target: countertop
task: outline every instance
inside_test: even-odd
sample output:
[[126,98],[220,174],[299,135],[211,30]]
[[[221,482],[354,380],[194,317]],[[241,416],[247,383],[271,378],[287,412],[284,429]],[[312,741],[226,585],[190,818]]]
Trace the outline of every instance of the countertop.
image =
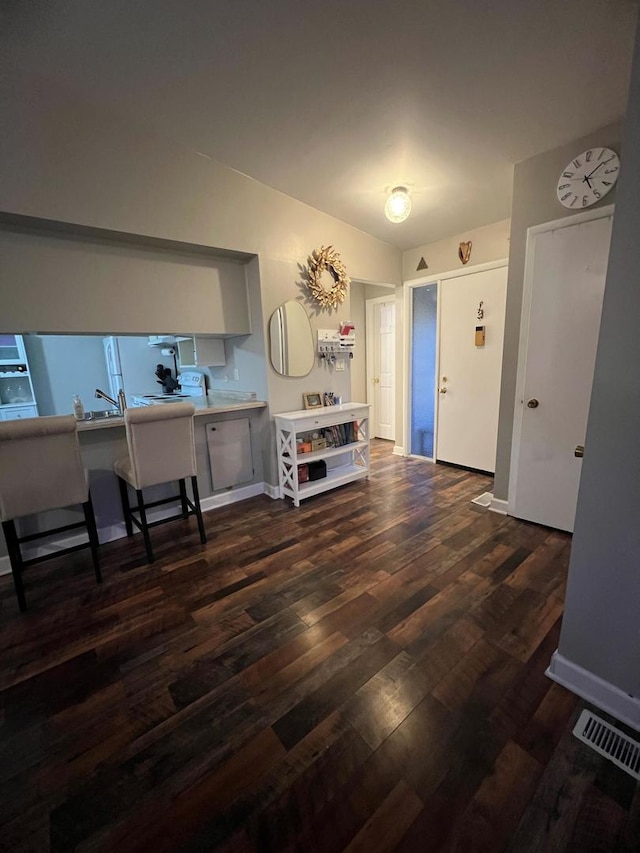
[[[195,398],[188,402],[193,402],[196,408],[194,417],[199,417],[252,409],[266,408],[267,403],[263,401],[236,400],[230,401],[225,400],[221,397],[202,399]],[[120,416],[92,421],[78,422],[78,431],[81,432],[120,427],[124,426],[124,419]],[[172,405],[172,403],[166,403],[162,405]]]

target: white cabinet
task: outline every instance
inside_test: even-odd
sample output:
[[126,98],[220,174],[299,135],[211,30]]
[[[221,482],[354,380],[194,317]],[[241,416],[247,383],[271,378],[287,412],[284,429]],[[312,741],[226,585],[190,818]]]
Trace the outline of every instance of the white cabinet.
[[189,338],[179,339],[176,342],[178,361],[181,368],[188,367],[199,367],[224,366],[226,362],[224,340],[215,338],[207,338],[199,336]]
[[1,334],[0,339],[0,420],[9,420],[39,416],[33,390],[27,357],[22,335]]
[[[280,497],[291,496],[296,507],[304,499],[358,479],[369,478],[369,404],[350,403],[313,410],[302,410],[275,415]],[[313,449],[325,441],[327,446]]]

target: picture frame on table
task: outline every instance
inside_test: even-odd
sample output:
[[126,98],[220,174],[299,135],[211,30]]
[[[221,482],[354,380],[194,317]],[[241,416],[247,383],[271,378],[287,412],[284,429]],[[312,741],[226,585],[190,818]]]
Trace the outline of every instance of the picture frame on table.
[[322,395],[320,392],[308,392],[303,394],[303,404],[305,410],[319,408],[323,408]]

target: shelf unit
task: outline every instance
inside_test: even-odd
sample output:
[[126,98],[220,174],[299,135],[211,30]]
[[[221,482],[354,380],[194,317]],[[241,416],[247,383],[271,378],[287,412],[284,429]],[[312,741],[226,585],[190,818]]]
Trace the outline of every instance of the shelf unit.
[[0,338],[0,421],[37,417],[38,410],[33,391],[28,361],[23,339],[21,335],[2,334]]
[[[310,410],[300,410],[275,415],[280,497],[291,497],[296,507],[300,506],[300,501],[334,488],[369,476],[369,404],[357,403],[348,403],[340,405]],[[296,440],[298,436],[319,432],[327,428],[349,423],[355,423],[356,441],[305,453],[298,452]],[[327,463],[326,477],[301,483],[298,480],[298,466],[320,460]]]

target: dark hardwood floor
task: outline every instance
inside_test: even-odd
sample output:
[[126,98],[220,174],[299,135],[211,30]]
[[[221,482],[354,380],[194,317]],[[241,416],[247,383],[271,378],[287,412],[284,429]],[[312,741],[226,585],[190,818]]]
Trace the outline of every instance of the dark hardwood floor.
[[633,780],[577,742],[569,732],[580,702],[543,675],[558,641],[570,541],[567,535],[493,514],[470,501],[492,485],[488,477],[391,455],[390,443],[375,441],[371,479],[304,502],[301,507],[263,497],[205,514],[209,543],[202,547],[190,521],[154,529],[157,563],[147,567],[140,538],[102,547],[104,586],[95,586],[87,552],[31,568],[25,578],[30,611],[20,616],[9,577],[0,579],[0,849],[14,851],[492,851],[555,853],[562,851],[637,851],[640,847],[640,796]]

